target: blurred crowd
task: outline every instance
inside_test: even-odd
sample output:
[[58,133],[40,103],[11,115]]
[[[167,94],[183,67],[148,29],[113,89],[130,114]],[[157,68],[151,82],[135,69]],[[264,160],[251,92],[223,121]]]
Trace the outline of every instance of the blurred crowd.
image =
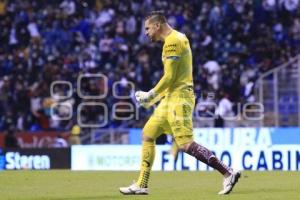
[[[0,0],[0,130],[12,129],[33,131],[44,130],[69,130],[76,124],[83,126],[103,124],[103,127],[141,127],[151,111],[140,108],[132,108],[139,115],[133,118],[131,113],[122,112],[129,109],[129,104],[136,105],[132,96],[132,82],[136,90],[149,90],[158,82],[163,72],[161,60],[162,43],[149,43],[143,31],[143,18],[147,12],[155,10],[164,10],[170,24],[176,29],[186,34],[192,47],[195,91],[199,103],[210,93],[214,93],[214,100],[222,107],[217,109],[224,115],[228,112],[234,112],[234,104],[255,101],[253,90],[257,76],[289,60],[300,52],[300,9],[299,0],[191,0],[187,1],[175,0],[65,0]],[[96,76],[100,73],[106,77]],[[98,95],[101,98],[92,98]]]

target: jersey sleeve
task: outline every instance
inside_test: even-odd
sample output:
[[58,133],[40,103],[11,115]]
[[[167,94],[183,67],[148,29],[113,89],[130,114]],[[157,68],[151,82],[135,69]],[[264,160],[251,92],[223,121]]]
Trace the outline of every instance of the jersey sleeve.
[[181,56],[181,45],[179,40],[170,40],[165,42],[165,44],[163,48],[163,55],[162,55],[164,67],[164,74],[163,76],[154,88],[154,92],[159,95],[160,94],[164,92],[167,88],[169,88],[174,81],[176,74],[176,73]]
[[181,44],[179,39],[170,39],[167,41],[166,42],[163,47],[163,53],[162,53],[164,58],[167,59],[179,59],[181,55]]

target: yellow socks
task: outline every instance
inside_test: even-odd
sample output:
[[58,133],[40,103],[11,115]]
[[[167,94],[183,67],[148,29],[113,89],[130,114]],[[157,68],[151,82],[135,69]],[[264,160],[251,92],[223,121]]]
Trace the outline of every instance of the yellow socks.
[[143,141],[142,146],[142,160],[140,173],[139,178],[136,184],[142,188],[147,188],[148,186],[148,182],[152,165],[154,161],[155,153],[155,146],[154,141],[152,142],[147,141]]

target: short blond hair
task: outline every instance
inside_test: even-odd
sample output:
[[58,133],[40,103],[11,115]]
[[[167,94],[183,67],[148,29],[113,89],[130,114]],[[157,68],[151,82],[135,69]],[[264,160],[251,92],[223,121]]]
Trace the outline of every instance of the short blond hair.
[[145,18],[145,20],[149,20],[150,23],[157,22],[162,24],[167,23],[167,19],[166,18],[163,11],[153,11],[149,13],[148,14]]

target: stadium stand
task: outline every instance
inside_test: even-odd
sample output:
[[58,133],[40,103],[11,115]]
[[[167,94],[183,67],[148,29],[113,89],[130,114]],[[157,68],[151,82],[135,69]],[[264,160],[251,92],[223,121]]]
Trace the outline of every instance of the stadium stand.
[[[252,91],[260,74],[286,62],[300,52],[300,8],[298,0],[282,0],[278,1],[264,0],[253,1],[243,0],[202,0],[191,0],[186,3],[179,0],[134,0],[130,1],[86,0],[43,1],[37,0],[0,0],[0,130],[6,130],[12,127],[18,130],[36,131],[45,130],[65,131],[71,129],[77,122],[77,107],[87,100],[80,97],[76,91],[78,87],[82,88],[84,95],[94,95],[108,90],[108,96],[100,100],[93,100],[94,103],[105,103],[111,111],[114,103],[134,103],[133,98],[124,99],[116,98],[112,95],[113,82],[121,81],[116,89],[119,95],[132,94],[127,82],[133,82],[136,89],[149,90],[159,79],[162,73],[161,54],[161,44],[149,44],[143,32],[143,17],[146,12],[154,10],[165,10],[170,24],[187,35],[192,46],[193,56],[195,93],[199,102],[203,96],[211,92],[215,94],[216,103],[226,96],[233,106],[233,113],[236,104],[256,101]],[[110,116],[104,128],[122,128],[141,127],[151,111],[139,109],[139,120],[118,120]],[[69,81],[72,85],[71,97],[59,101],[49,93],[53,81]],[[103,109],[96,106],[87,106],[81,109],[81,121],[86,124],[101,124]],[[63,105],[56,109],[59,116],[72,116],[65,120],[52,120],[50,106],[57,102],[72,105],[71,110]],[[87,75],[102,73],[108,78],[108,85],[96,79],[83,79],[80,86],[77,81],[79,75]],[[69,88],[59,84],[54,89],[55,95],[68,95]],[[281,104],[280,112],[294,112],[293,108]],[[288,94],[278,101],[282,102],[298,98]]]

